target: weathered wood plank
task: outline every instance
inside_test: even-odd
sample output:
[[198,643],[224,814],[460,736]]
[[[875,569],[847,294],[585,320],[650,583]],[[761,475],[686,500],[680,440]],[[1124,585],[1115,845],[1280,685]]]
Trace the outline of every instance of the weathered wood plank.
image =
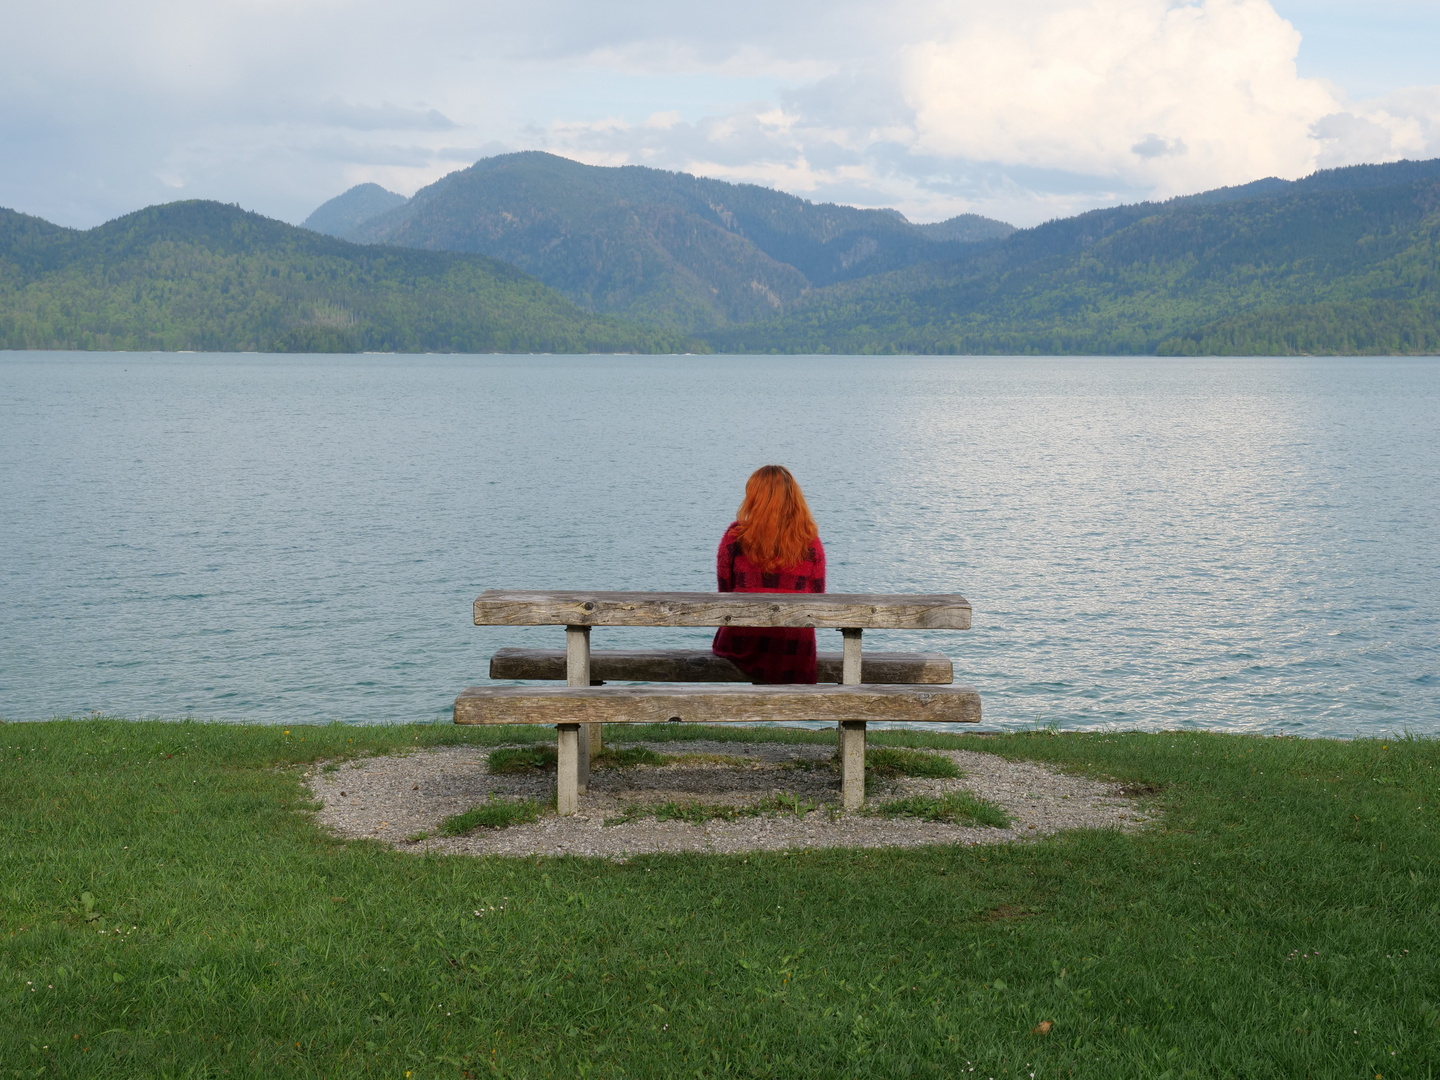
[[938,686],[921,688],[901,686],[694,685],[690,686],[561,687],[485,686],[467,688],[455,701],[454,720],[459,724],[659,723],[674,719],[696,723],[808,720],[835,722],[844,720],[973,723],[982,719],[979,692],[969,686]]
[[[593,650],[590,654],[590,678],[605,681],[661,682],[750,682],[747,676],[726,659],[714,655],[709,649],[627,649],[623,650]],[[874,684],[952,684],[953,666],[949,658],[936,652],[864,652],[860,682]],[[567,676],[565,649],[512,648],[500,648],[491,658],[488,676],[493,679],[565,680]],[[822,651],[817,653],[817,674],[819,683],[840,683],[842,679],[842,652]]]
[[573,625],[709,627],[716,626],[763,626],[882,629],[969,629],[972,608],[962,595],[621,592],[491,590],[482,593],[473,604],[475,625]]

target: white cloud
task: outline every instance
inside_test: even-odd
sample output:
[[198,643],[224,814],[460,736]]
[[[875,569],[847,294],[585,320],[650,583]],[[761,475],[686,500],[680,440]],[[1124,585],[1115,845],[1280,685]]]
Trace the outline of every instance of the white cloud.
[[1349,102],[1335,85],[1296,72],[1301,36],[1266,0],[1014,0],[1006,5],[937,2],[919,22],[934,32],[929,40],[914,40],[783,93],[780,108],[762,104],[685,125],[671,125],[662,139],[613,117],[598,125],[554,124],[537,144],[598,164],[631,161],[768,184],[810,196],[898,207],[919,220],[975,209],[1025,223],[1122,199],[1159,198],[1272,176],[1296,178],[1321,167],[1440,154],[1440,88],[1410,89],[1370,102]]
[[1275,175],[1293,178],[1313,169],[1320,149],[1309,129],[1338,107],[1333,91],[1318,80],[1299,78],[1294,67],[1301,36],[1264,0],[1221,0],[1176,4],[1158,0],[1088,0],[1082,3],[1034,4],[976,18],[950,40],[919,43],[907,52],[902,77],[907,99],[915,109],[917,145],[934,153],[1124,177],[1148,185],[1159,196]]
[[1266,0],[797,0],[733,0],[723,7],[665,0],[412,0],[406,6],[378,0],[61,0],[52,5],[0,0],[0,204],[83,225],[165,198],[213,196],[296,221],[344,187],[369,179],[407,193],[483,153],[539,147],[602,164],[637,163],[763,183],[821,199],[896,206],[918,221],[974,210],[1024,223],[1100,205],[1360,161],[1440,154],[1440,87],[1417,87],[1361,102],[1295,68],[1300,35]]
[[1318,162],[1321,168],[1367,162],[1394,160],[1404,157],[1422,159],[1440,155],[1440,87],[1415,87],[1391,93],[1369,101],[1359,102],[1321,118],[1313,127],[1312,134],[1320,146]]

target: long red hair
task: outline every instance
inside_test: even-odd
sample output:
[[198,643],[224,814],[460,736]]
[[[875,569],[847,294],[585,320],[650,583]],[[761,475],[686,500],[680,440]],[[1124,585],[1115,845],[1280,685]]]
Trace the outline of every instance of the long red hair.
[[766,572],[797,564],[807,557],[810,546],[818,536],[818,529],[798,484],[788,469],[778,465],[767,465],[755,471],[747,481],[745,497],[737,512],[738,538],[745,556]]

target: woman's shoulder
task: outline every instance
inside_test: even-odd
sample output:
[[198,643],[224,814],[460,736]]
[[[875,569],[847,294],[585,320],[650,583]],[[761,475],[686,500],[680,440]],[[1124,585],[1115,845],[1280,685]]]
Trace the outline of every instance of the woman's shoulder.
[[732,557],[741,550],[740,537],[740,528],[738,522],[732,522],[721,537],[718,547],[718,558]]

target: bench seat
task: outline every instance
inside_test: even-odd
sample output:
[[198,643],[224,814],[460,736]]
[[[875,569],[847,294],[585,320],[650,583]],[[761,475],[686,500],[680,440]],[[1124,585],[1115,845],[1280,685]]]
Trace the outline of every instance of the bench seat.
[[959,685],[919,687],[890,685],[839,686],[827,685],[721,685],[586,687],[478,686],[465,689],[454,702],[454,721],[458,724],[508,724],[661,723],[676,719],[690,723],[805,721],[869,721],[975,723],[981,719],[980,697],[974,687]]
[[[591,651],[590,674],[592,681],[749,683],[750,679],[728,660],[715,655],[708,649],[626,649]],[[861,684],[904,684],[947,685],[953,683],[953,664],[945,654],[914,652],[867,652],[862,656]],[[506,680],[566,680],[566,649],[500,648],[491,658],[489,678]],[[817,655],[818,683],[842,683],[842,652],[820,651]]]

